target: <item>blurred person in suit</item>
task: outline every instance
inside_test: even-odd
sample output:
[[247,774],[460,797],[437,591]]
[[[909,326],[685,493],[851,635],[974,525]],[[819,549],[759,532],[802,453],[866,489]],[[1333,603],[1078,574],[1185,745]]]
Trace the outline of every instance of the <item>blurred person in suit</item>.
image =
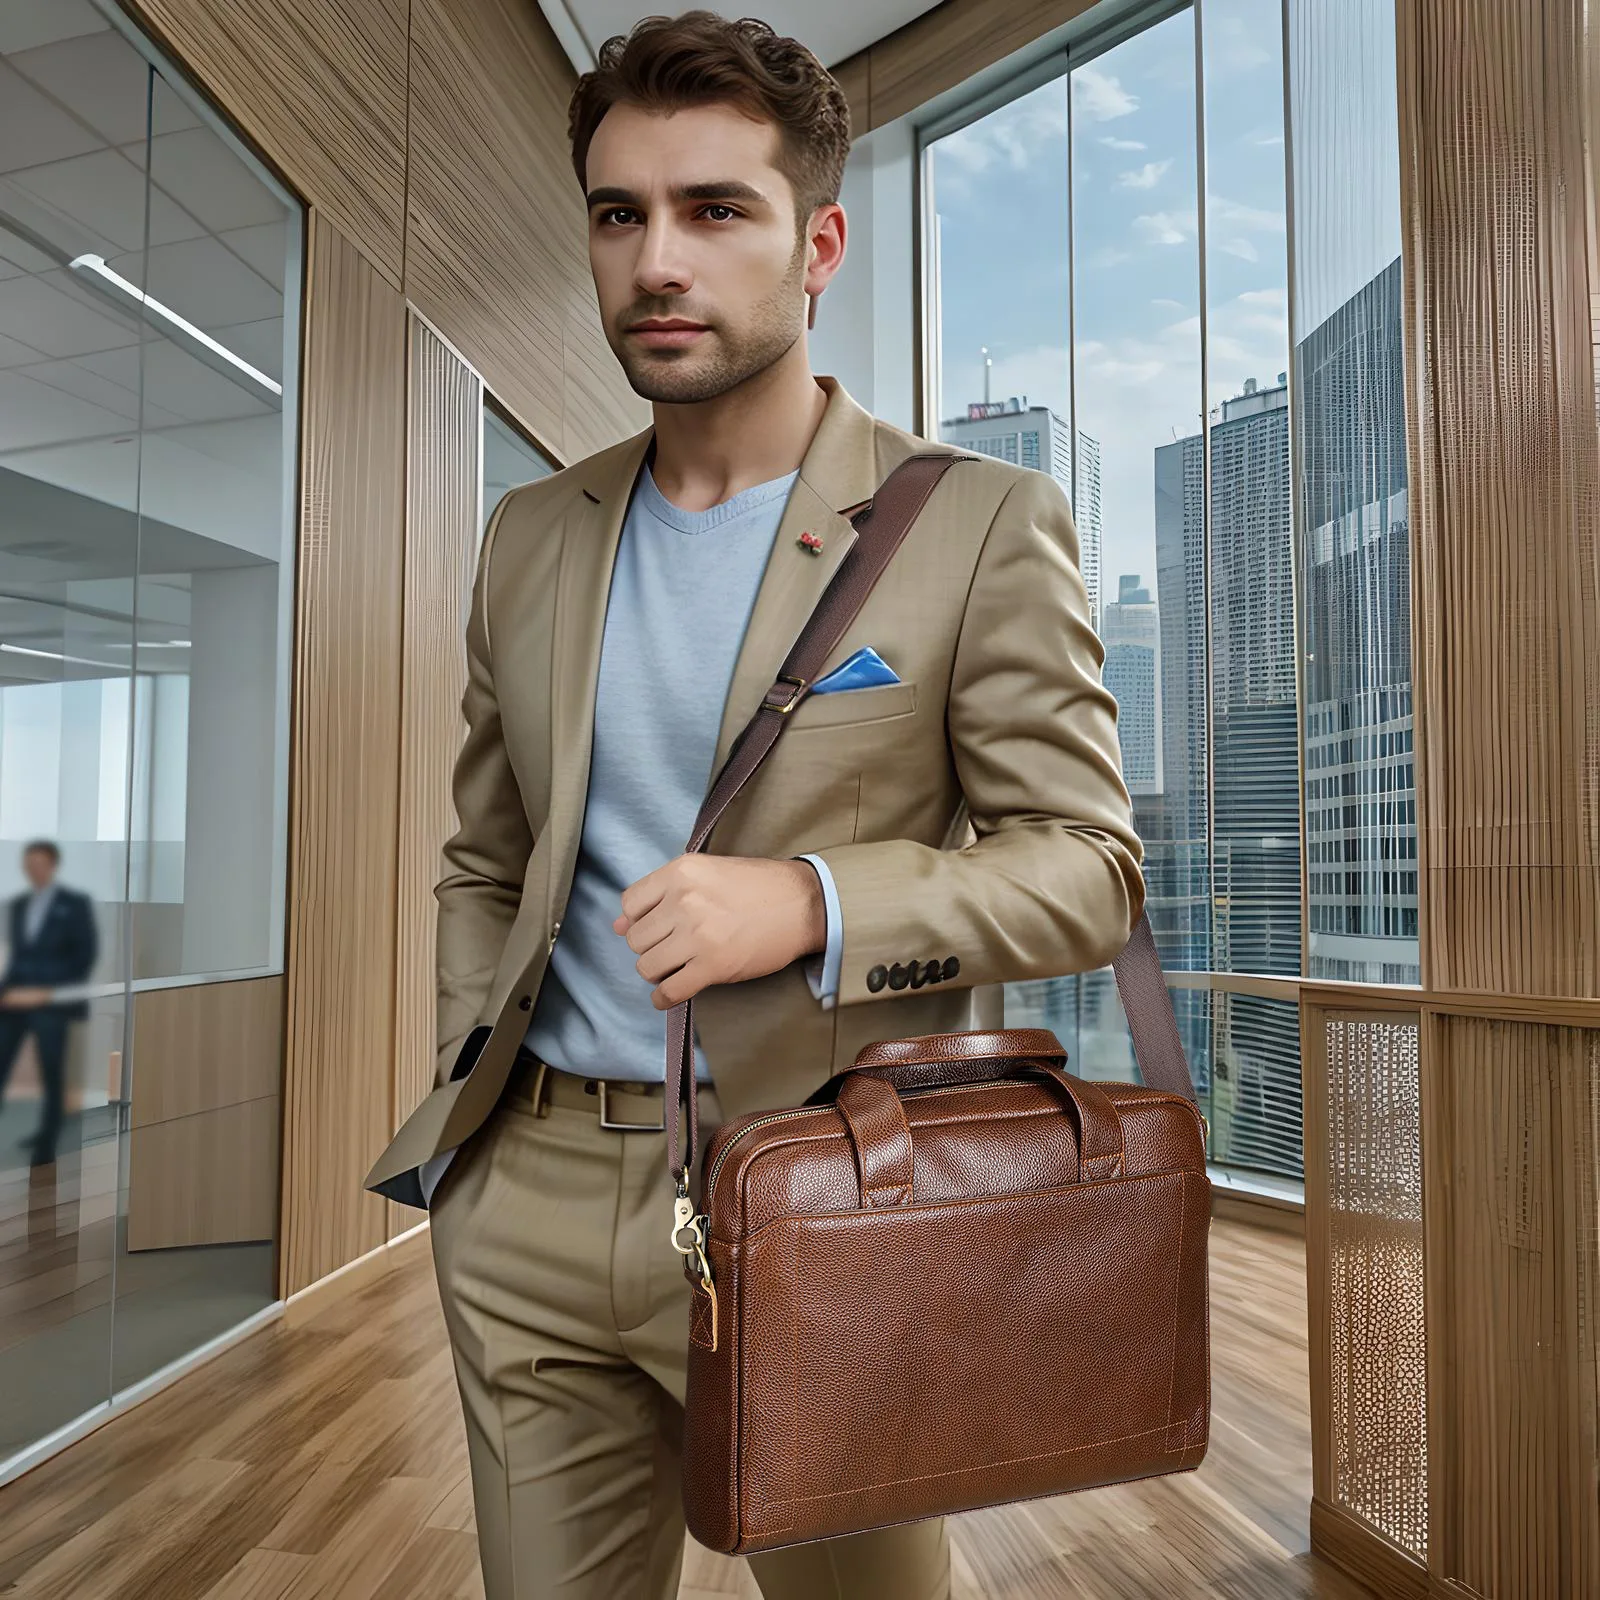
[[17,1054],[29,1033],[34,1037],[44,1088],[44,1111],[37,1131],[25,1144],[31,1151],[31,1166],[42,1167],[54,1164],[64,1115],[66,1056],[69,1023],[88,1017],[87,1001],[56,1002],[55,990],[86,981],[98,955],[98,936],[90,897],[59,883],[60,850],[52,840],[37,840],[25,845],[21,862],[31,889],[11,900],[8,920],[9,956],[0,984],[0,1103],[3,1098]]

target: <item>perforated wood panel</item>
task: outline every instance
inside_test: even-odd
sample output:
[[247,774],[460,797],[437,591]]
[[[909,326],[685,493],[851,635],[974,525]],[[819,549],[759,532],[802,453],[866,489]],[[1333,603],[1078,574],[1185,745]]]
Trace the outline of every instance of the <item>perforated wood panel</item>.
[[1325,1068],[1322,1085],[1326,1143],[1320,1155],[1326,1196],[1326,1374],[1313,1374],[1326,1383],[1328,1497],[1341,1508],[1368,1523],[1405,1550],[1422,1558],[1427,1548],[1426,1339],[1424,1321],[1423,1189],[1418,1029],[1416,1019],[1328,1019],[1324,1025]]
[[[421,320],[412,316],[409,329],[406,542],[403,624],[395,1010],[394,1126],[398,1127],[432,1087],[435,1058],[435,884],[439,877],[441,847],[455,825],[450,776],[462,736],[461,699],[466,677],[462,615],[476,556],[481,471],[480,444],[483,395],[481,382]],[[391,1234],[415,1225],[417,1212],[395,1206],[390,1215]]]

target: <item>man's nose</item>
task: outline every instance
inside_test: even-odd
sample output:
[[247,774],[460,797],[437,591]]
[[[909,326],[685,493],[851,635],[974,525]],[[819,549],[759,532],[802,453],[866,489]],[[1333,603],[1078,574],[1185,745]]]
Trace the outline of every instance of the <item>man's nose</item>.
[[681,232],[667,220],[652,218],[645,226],[635,276],[640,289],[653,294],[684,293],[692,286],[693,274],[686,258]]

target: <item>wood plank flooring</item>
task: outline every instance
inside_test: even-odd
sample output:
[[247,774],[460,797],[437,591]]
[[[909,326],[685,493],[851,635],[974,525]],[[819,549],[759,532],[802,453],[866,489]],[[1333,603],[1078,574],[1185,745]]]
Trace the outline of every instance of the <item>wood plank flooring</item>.
[[[276,1324],[0,1492],[0,1594],[34,1600],[467,1600],[480,1595],[462,1427],[424,1236],[396,1247],[397,1270],[295,1325]],[[1196,1595],[1261,1600],[1372,1600],[1367,1591],[1306,1553],[1310,1476],[1303,1240],[1219,1219],[1213,1226],[1213,1438],[1199,1472],[962,1517],[953,1526],[957,1600],[1168,1600]],[[758,1595],[745,1566],[691,1548],[682,1600]]]

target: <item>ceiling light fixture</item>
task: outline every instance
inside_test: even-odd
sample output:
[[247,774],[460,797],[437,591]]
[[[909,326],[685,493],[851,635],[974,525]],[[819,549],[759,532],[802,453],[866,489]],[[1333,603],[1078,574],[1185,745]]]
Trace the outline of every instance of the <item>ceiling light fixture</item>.
[[98,288],[125,304],[130,303],[171,334],[201,359],[236,379],[242,375],[273,403],[281,402],[282,385],[247,362],[199,328],[110,268],[101,255],[84,253],[71,260],[69,266]]

